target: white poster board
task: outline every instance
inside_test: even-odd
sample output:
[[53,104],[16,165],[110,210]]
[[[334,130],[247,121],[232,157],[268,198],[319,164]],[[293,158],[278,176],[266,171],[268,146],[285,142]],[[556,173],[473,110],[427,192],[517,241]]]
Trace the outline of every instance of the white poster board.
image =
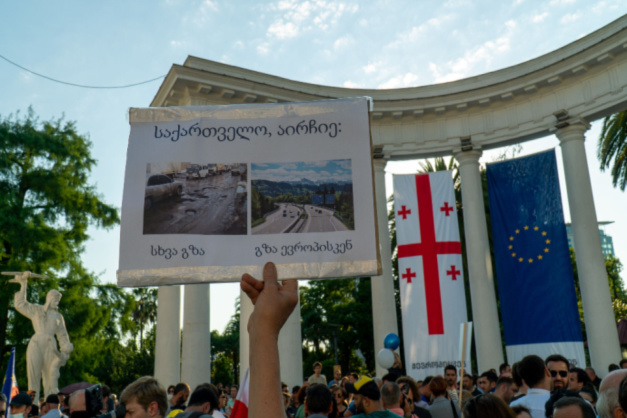
[[356,98],[299,103],[130,109],[130,132],[122,209],[118,286],[152,286],[207,282],[239,281],[243,272],[259,276],[265,262],[272,261],[277,265],[280,278],[307,279],[380,275],[374,206],[370,135],[367,98]]

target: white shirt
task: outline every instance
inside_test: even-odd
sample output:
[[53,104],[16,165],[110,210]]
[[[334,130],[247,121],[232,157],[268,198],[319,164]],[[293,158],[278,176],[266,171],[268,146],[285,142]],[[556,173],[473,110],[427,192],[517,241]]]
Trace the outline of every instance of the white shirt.
[[550,396],[550,392],[548,390],[536,388],[528,389],[527,395],[514,401],[510,405],[510,407],[521,405],[529,409],[531,413],[532,418],[545,418],[545,403],[549,400]]

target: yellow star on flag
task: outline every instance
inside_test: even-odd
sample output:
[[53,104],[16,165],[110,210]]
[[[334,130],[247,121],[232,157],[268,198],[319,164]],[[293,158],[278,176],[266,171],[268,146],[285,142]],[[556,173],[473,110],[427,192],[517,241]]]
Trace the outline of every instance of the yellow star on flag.
[[528,260],[529,263],[532,263],[533,261],[532,257],[531,259],[530,257]]
[[524,226],[524,229],[527,230],[530,228],[528,226]]
[[545,253],[548,253],[549,251],[548,247],[547,249],[546,247],[544,250]]
[[547,235],[547,232],[542,232],[542,235],[545,236]]
[[546,244],[550,244],[551,241],[548,239],[544,242],[546,242]]
[[518,259],[520,263],[521,262],[523,261],[523,260],[522,256],[521,258]]
[[543,258],[542,255],[538,255],[537,258],[540,260]]
[[534,228],[535,231],[538,231],[539,229],[536,225]]

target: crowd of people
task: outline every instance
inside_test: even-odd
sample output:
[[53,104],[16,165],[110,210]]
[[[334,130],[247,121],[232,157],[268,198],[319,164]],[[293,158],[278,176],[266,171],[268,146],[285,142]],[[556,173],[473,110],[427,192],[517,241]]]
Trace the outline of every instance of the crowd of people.
[[[314,362],[312,375],[301,385],[291,389],[280,381],[278,342],[279,332],[296,305],[298,296],[296,280],[289,280],[279,283],[275,266],[269,262],[264,268],[262,281],[245,274],[242,278],[241,287],[255,305],[248,324],[251,348],[249,392],[244,400],[248,417],[320,418],[324,417],[419,418],[501,418],[595,418],[627,418],[627,360],[621,360],[619,365],[611,365],[608,376],[601,380],[592,368],[582,369],[571,366],[565,357],[556,353],[544,359],[531,354],[511,366],[504,364],[498,370],[488,370],[476,377],[447,364],[440,375],[426,377],[421,382],[400,374],[400,358],[390,372],[380,379],[354,373],[343,376],[337,368],[330,383],[322,373],[322,364]],[[90,418],[105,414],[112,418],[240,418],[236,405],[238,387],[207,383],[199,385],[192,391],[189,385],[182,382],[165,388],[152,377],[146,376],[137,380],[123,390],[118,400],[104,385],[95,411],[90,406],[90,390],[81,389],[66,397],[62,394],[50,395],[36,404],[33,394],[24,393],[11,397],[9,418],[39,417],[44,418]],[[0,394],[0,418],[4,415],[6,400]]]

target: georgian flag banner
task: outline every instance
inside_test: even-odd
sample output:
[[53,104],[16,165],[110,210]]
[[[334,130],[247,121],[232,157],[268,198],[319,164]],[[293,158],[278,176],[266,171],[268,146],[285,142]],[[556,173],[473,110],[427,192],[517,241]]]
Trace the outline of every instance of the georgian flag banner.
[[[429,375],[443,374],[445,365],[450,364],[460,367],[458,348],[460,323],[467,322],[467,317],[460,240],[452,175],[450,171],[416,175],[394,175],[394,199],[400,286],[401,308],[407,373],[416,380],[421,380]],[[465,361],[467,371],[470,363]]]

